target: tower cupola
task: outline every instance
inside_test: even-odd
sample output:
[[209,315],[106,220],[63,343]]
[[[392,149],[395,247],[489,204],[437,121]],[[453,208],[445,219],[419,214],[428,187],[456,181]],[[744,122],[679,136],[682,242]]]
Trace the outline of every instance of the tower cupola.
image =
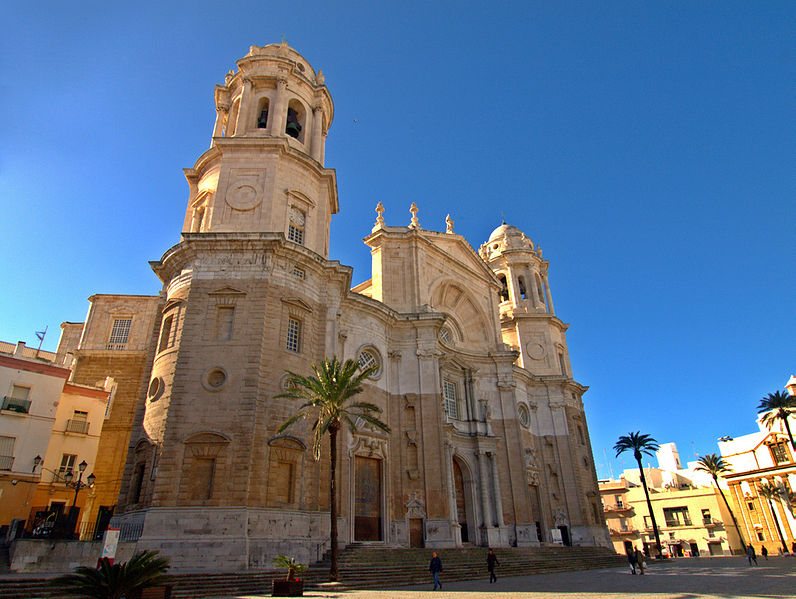
[[223,85],[216,85],[214,93],[216,116],[211,146],[185,174],[190,186],[190,195],[183,229],[184,233],[282,233],[289,242],[304,246],[327,259],[331,216],[338,211],[336,180],[333,170],[324,168],[325,142],[333,117],[333,103],[322,72],[317,71],[296,51],[284,43],[250,47],[248,54],[237,62],[238,71],[228,71]]

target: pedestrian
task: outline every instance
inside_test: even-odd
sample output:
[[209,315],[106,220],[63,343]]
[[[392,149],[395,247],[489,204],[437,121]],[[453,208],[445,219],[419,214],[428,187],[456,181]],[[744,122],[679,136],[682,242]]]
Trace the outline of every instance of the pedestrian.
[[761,548],[761,555],[765,558],[763,559],[767,560],[768,553],[767,549],[765,545],[764,544]]
[[494,571],[496,565],[499,565],[499,562],[491,547],[488,551],[486,560],[490,577],[490,583],[498,581]]
[[430,562],[429,570],[432,575],[434,585],[433,590],[442,589],[442,584],[439,579],[439,573],[443,571],[442,563],[436,552],[433,552],[432,558]]
[[644,575],[645,565],[645,557],[643,553],[637,547],[635,550],[635,556],[636,560],[640,573],[640,575]]
[[750,545],[749,543],[746,553],[749,564],[751,567],[753,560],[756,567],[758,565],[754,548],[751,543]]
[[636,575],[636,568],[637,562],[636,549],[631,546],[627,553],[627,557],[631,570],[632,575]]

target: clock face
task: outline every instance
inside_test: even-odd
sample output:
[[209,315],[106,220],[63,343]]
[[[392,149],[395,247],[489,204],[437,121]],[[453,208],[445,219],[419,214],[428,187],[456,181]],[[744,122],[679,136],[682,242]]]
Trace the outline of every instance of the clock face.
[[290,221],[300,226],[305,226],[305,217],[304,213],[299,210],[295,208],[291,208],[290,215]]

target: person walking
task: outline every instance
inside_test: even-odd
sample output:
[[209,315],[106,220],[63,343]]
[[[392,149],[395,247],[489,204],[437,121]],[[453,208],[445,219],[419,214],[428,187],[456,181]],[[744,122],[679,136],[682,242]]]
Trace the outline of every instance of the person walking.
[[627,557],[631,570],[632,575],[636,575],[637,558],[636,553],[636,549],[631,546],[627,553]]
[[767,561],[768,551],[765,545],[762,545],[761,550],[761,554],[766,561]]
[[753,560],[756,567],[758,565],[754,548],[751,543],[750,545],[749,543],[746,553],[749,565],[750,565],[751,567]]
[[640,549],[636,548],[634,552],[637,565],[639,569],[640,575],[644,575],[645,566],[644,555]]
[[490,579],[490,583],[496,582],[497,578],[494,571],[496,565],[499,565],[499,562],[491,547],[488,551],[487,558],[486,558]]
[[442,563],[436,552],[433,552],[432,558],[430,562],[429,570],[432,575],[434,585],[433,590],[442,589],[442,584],[439,579],[439,573],[443,571]]

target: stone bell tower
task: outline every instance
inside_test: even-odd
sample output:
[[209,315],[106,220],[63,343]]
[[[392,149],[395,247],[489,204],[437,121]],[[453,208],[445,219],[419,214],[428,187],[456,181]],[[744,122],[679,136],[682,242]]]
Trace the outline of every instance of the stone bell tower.
[[330,221],[338,209],[334,171],[323,168],[326,136],[333,117],[333,104],[321,71],[315,72],[306,60],[285,43],[262,47],[252,46],[248,54],[237,62],[238,73],[228,72],[224,84],[215,87],[216,118],[211,148],[200,157],[193,168],[184,170],[190,186],[190,194],[183,228],[184,232],[283,232],[287,238],[327,258]]
[[333,116],[333,103],[322,74],[285,43],[252,48],[215,90],[216,120],[211,145],[185,173],[190,188],[181,241],[150,265],[163,283],[161,311],[151,338],[150,374],[143,388],[130,441],[116,518],[141,530],[139,546],[162,550],[176,567],[230,569],[269,567],[272,555],[286,553],[305,563],[319,559],[328,535],[328,494],[324,494],[324,464],[307,458],[305,435],[299,427],[293,435],[281,435],[276,429],[295,411],[295,405],[281,398],[285,369],[302,372],[336,350],[338,311],[350,287],[351,269],[328,259],[330,220],[338,210],[335,172],[323,166],[325,138]]

